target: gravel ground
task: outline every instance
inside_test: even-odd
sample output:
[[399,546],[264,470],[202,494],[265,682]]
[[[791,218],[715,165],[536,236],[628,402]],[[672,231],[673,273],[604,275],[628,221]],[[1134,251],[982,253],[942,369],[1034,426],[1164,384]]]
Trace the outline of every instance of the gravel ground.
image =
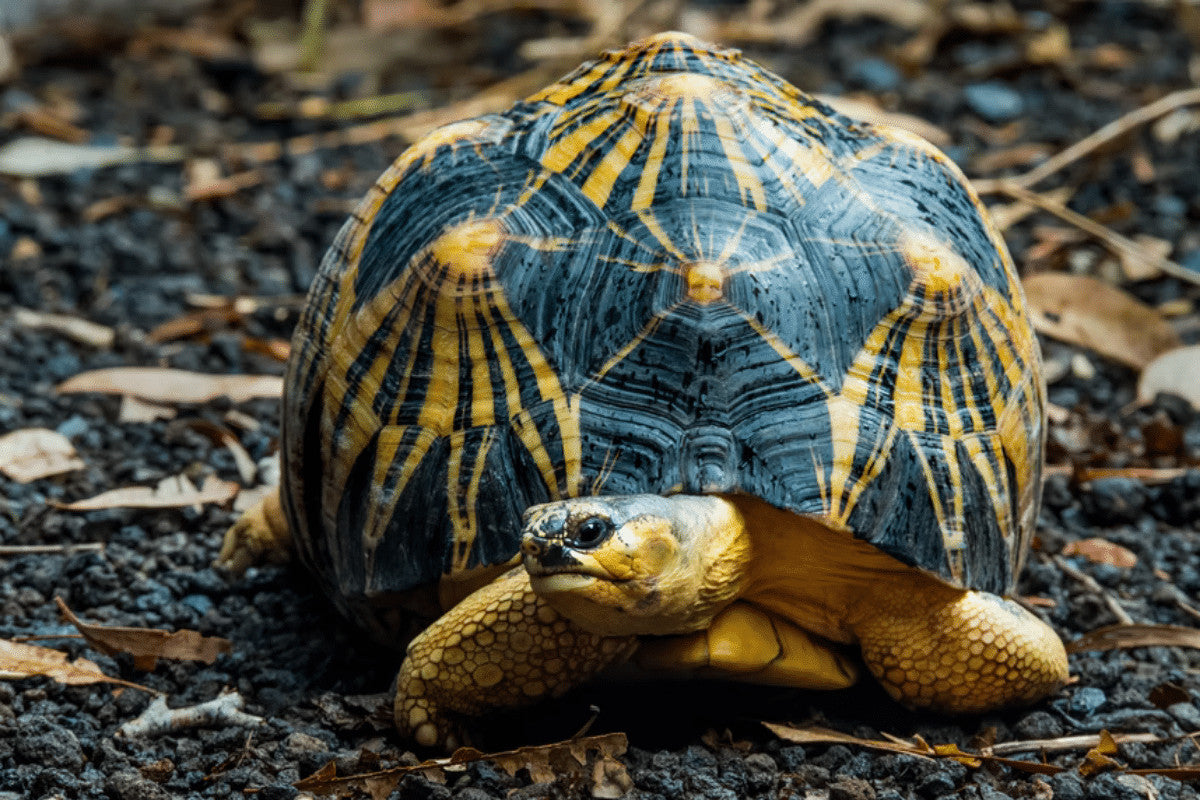
[[[231,453],[182,421],[199,419],[229,427],[256,462],[276,448],[278,405],[272,400],[182,406],[176,421],[120,422],[120,399],[99,395],[57,395],[55,384],[86,369],[122,365],[167,366],[217,373],[282,373],[282,364],[247,343],[288,337],[302,294],[349,207],[404,146],[398,138],[268,161],[256,181],[228,197],[189,201],[179,163],[138,163],[33,180],[0,180],[0,433],[40,425],[67,435],[87,465],[82,471],[23,484],[0,475],[0,545],[63,545],[62,551],[0,558],[0,638],[72,634],[53,604],[59,596],[92,623],[193,630],[231,640],[234,651],[211,664],[162,660],[152,672],[136,669],[130,656],[104,656],[67,637],[39,641],[92,659],[107,673],[164,692],[173,707],[201,703],[235,688],[262,725],[186,729],[135,740],[114,733],[151,702],[143,691],[64,685],[40,677],[0,683],[0,798],[293,797],[293,783],[334,759],[343,773],[416,762],[377,716],[399,658],[367,643],[332,614],[303,572],[264,566],[235,581],[210,567],[233,511],[222,508],[69,512],[54,506],[129,484],[151,485],[169,475],[240,479]],[[491,720],[479,730],[480,745],[493,750],[564,739],[595,718],[591,733],[625,731],[632,798],[879,798],[1183,798],[1198,793],[1172,776],[1107,771],[1088,778],[1076,770],[1084,751],[1049,752],[1047,762],[1069,768],[1053,777],[838,745],[789,745],[762,728],[760,720],[822,725],[872,740],[886,733],[961,746],[1112,731],[1151,733],[1165,742],[1123,744],[1116,759],[1132,768],[1163,768],[1200,761],[1186,734],[1200,730],[1197,650],[1152,647],[1072,655],[1073,685],[1027,712],[952,719],[906,713],[872,685],[833,694],[716,684],[593,686],[548,706]],[[981,35],[953,28],[938,41],[928,67],[907,78],[884,57],[911,35],[880,21],[829,22],[812,44],[747,51],[806,89],[825,92],[868,91],[945,129],[955,144],[948,151],[973,175],[984,155],[1034,142],[1061,148],[1148,99],[1192,84],[1198,65],[1185,26],[1166,3],[1053,3],[1054,11],[1021,12],[1023,33]],[[1038,545],[1019,587],[1068,641],[1117,619],[1106,597],[1137,622],[1194,625],[1189,609],[1200,594],[1200,471],[1153,486],[1122,476],[1080,484],[1060,474],[1049,478]],[[29,58],[15,81],[0,88],[0,143],[26,131],[13,117],[36,104],[64,103],[96,143],[173,138],[197,158],[215,155],[224,142],[268,141],[319,129],[316,122],[261,120],[254,104],[296,97],[280,80],[260,74],[244,57],[196,55],[168,47],[115,47],[93,57]],[[1049,363],[1068,366],[1051,386],[1051,401],[1073,412],[1052,431],[1051,460],[1094,467],[1200,465],[1200,414],[1172,397],[1133,411],[1135,373],[1048,342]],[[1128,234],[1146,233],[1172,243],[1175,260],[1200,267],[1200,136],[1193,128],[1171,142],[1147,130],[1065,173],[1077,190],[1071,204]],[[404,779],[392,797],[588,797],[592,781],[567,773],[547,782],[482,761],[438,783],[417,774]],[[1025,269],[1106,270],[1099,247],[1074,242],[1045,256],[1046,218],[1031,217],[1010,230],[1010,244]],[[190,310],[189,295],[266,297],[257,309],[180,341],[152,342],[146,332]],[[116,329],[115,343],[100,348],[18,322],[17,307],[75,315]],[[1052,558],[1071,542],[1101,536],[1138,556],[1131,569],[1069,558],[1098,588],[1068,575]],[[1127,287],[1150,303],[1183,302],[1175,321],[1189,343],[1200,338],[1194,286],[1159,278]],[[1080,58],[1069,64],[1029,65],[1022,43],[1061,22]],[[496,75],[513,68],[509,35],[535,23],[522,16],[477,56]],[[245,168],[224,157],[228,174]]]

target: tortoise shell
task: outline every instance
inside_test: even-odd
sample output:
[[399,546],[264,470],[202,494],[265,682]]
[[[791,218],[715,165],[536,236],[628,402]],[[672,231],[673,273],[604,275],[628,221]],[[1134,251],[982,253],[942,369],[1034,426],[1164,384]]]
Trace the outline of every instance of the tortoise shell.
[[1009,589],[1032,530],[1039,494],[1044,425],[1039,358],[1012,261],[977,197],[948,158],[916,136],[843,117],[742,56],[672,32],[605,54],[506,111],[442,127],[406,151],[370,190],[325,257],[295,336],[284,401],[284,504],[302,554],[333,596],[351,613],[453,575],[511,561],[517,552],[523,511],[533,503],[586,494],[745,493],[849,532],[902,561],[964,587],[1002,593]]

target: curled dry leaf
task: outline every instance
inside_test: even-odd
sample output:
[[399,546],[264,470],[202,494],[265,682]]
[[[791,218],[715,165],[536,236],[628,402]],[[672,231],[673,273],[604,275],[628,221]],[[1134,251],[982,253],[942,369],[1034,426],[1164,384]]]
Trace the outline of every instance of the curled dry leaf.
[[133,396],[152,402],[171,403],[204,403],[226,395],[232,402],[237,403],[256,398],[277,398],[282,394],[282,377],[270,375],[215,375],[167,368],[145,367],[117,367],[90,371],[78,374],[58,385],[55,390],[60,393],[92,392]]
[[71,511],[87,511],[114,508],[177,508],[211,503],[220,505],[231,501],[240,490],[237,484],[209,476],[198,490],[185,475],[164,478],[156,487],[134,486],[108,491],[94,497],[65,504],[53,503],[56,507]]
[[68,653],[57,650],[0,639],[0,678],[10,680],[38,676],[47,677],[60,683],[71,685],[85,685],[99,683],[111,683],[148,691],[152,690],[140,685],[105,675],[95,663],[82,657],[70,662]]
[[1148,364],[1139,377],[1137,392],[1139,401],[1149,403],[1160,393],[1166,393],[1182,397],[1190,403],[1194,409],[1200,409],[1200,344],[1173,349],[1161,354]]
[[1141,369],[1161,354],[1180,345],[1179,335],[1158,312],[1122,290],[1090,276],[1052,273],[1044,273],[1029,277],[1023,282],[1035,328],[1043,334],[1076,345],[1086,347],[1132,368]]
[[29,428],[19,430],[0,436],[0,472],[12,479],[22,483],[28,483],[38,479],[84,468],[86,464],[78,457],[69,439],[55,431],[43,428]]
[[1066,556],[1080,556],[1094,563],[1101,563],[1123,568],[1131,568],[1136,565],[1138,560],[1136,554],[1124,547],[1099,537],[1094,537],[1067,543],[1062,550],[1062,554]]
[[97,625],[85,623],[74,614],[61,598],[56,597],[55,601],[62,616],[76,628],[93,648],[107,655],[126,653],[133,657],[135,666],[142,670],[153,670],[159,658],[198,661],[211,665],[220,654],[232,652],[232,645],[228,640],[217,637],[206,637],[195,631],[185,629],[173,632],[157,629]]

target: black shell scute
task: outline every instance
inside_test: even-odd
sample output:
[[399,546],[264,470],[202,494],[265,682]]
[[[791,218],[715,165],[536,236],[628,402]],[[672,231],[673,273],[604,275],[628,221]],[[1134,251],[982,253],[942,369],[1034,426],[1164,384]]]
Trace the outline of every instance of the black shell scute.
[[285,501],[303,554],[330,589],[349,599],[391,596],[515,556],[523,510],[550,499],[589,494],[741,492],[847,530],[909,563],[962,585],[1000,593],[1008,589],[1033,525],[1042,441],[1042,393],[1034,344],[1011,261],[957,169],[923,140],[845,119],[749,61],[681,34],[665,34],[606,55],[503,113],[443,127],[405,153],[373,189],[326,257],[296,337],[285,400]]

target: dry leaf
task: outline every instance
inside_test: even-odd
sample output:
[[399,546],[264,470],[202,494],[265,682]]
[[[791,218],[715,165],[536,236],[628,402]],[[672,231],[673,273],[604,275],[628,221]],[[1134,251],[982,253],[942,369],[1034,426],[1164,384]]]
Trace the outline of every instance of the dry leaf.
[[75,316],[46,313],[23,308],[15,308],[13,320],[20,326],[35,330],[46,330],[62,334],[79,343],[98,348],[111,348],[115,341],[115,332],[112,328]]
[[80,169],[94,169],[137,161],[139,154],[135,148],[118,145],[104,145],[72,144],[41,137],[24,137],[10,141],[0,149],[0,174],[21,177],[36,177],[67,174]]
[[148,671],[154,669],[159,658],[198,661],[211,665],[220,654],[233,652],[230,641],[217,637],[206,637],[193,630],[181,630],[173,632],[157,629],[95,625],[85,623],[74,614],[60,597],[56,597],[55,601],[62,616],[76,628],[93,648],[107,655],[126,653],[133,656],[135,668]]
[[30,428],[19,430],[0,436],[0,472],[21,483],[28,483],[38,479],[84,468],[86,464],[79,458],[69,439],[61,434],[45,428]]
[[1158,646],[1170,646],[1200,649],[1200,629],[1182,626],[1145,624],[1116,624],[1092,630],[1065,646],[1069,653],[1085,651],[1101,651]]
[[221,396],[228,396],[232,402],[237,403],[256,398],[278,398],[282,391],[282,378],[270,375],[216,375],[166,368],[144,367],[120,367],[89,371],[74,376],[55,387],[59,393],[93,392],[135,396],[147,401],[169,403],[204,403]]
[[1137,392],[1139,401],[1147,403],[1151,402],[1158,393],[1167,393],[1182,397],[1190,403],[1194,409],[1200,409],[1200,344],[1173,349],[1161,354],[1148,364],[1139,377]]
[[95,663],[82,657],[70,662],[67,652],[0,639],[0,678],[9,680],[38,676],[48,677],[60,683],[71,685],[85,685],[99,683],[111,683],[148,691],[153,691],[140,685],[105,675]]
[[1158,312],[1122,290],[1089,276],[1054,273],[1043,273],[1026,278],[1023,283],[1036,329],[1045,335],[1094,350],[1127,366],[1140,370],[1162,353],[1180,346],[1178,334]]
[[1079,555],[1094,563],[1101,563],[1123,568],[1131,568],[1136,565],[1138,560],[1136,554],[1124,547],[1099,537],[1094,537],[1067,543],[1062,550],[1062,555],[1067,556]]
[[118,414],[118,423],[149,423],[160,419],[169,420],[174,418],[177,412],[174,407],[143,401],[134,396],[126,395],[121,398],[121,403]]
[[1091,777],[1102,772],[1124,769],[1124,765],[1111,757],[1117,753],[1118,748],[1110,733],[1103,729],[1100,733],[1100,741],[1096,746],[1088,750],[1083,761],[1077,768],[1081,775],[1085,777]]
[[108,491],[94,497],[65,504],[51,502],[58,508],[73,511],[86,511],[113,508],[174,508],[200,505],[209,503],[224,504],[232,500],[239,490],[238,484],[221,480],[213,476],[208,476],[198,490],[185,475],[164,478],[156,487],[134,486]]
[[[491,761],[511,775],[522,769],[528,769],[533,781],[550,780],[561,774],[584,771],[590,753],[594,752],[599,762],[610,760],[614,761],[626,751],[628,744],[626,735],[620,732],[602,735],[578,738],[548,745],[525,747],[510,751],[486,754],[469,747],[461,748],[448,758],[429,760],[414,766],[407,766],[349,776],[338,776],[334,762],[329,762],[317,772],[292,785],[298,790],[315,794],[331,794],[339,797],[356,796],[358,792],[366,791],[374,798],[387,798],[406,774],[417,772],[438,780],[445,772],[462,771],[468,764],[480,761]],[[606,780],[619,782],[620,778],[605,771]]]

